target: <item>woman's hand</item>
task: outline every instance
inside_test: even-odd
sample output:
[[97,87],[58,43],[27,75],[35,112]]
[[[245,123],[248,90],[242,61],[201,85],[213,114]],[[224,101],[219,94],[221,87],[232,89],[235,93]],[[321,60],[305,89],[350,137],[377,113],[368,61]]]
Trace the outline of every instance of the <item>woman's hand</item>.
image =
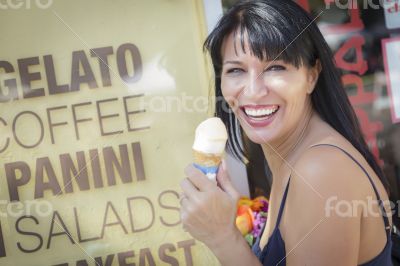
[[181,208],[181,219],[184,229],[188,232],[195,238],[204,243],[211,248],[217,247],[225,241],[229,241],[233,237],[237,237],[238,230],[235,225],[235,221],[237,204],[240,195],[231,183],[225,165],[224,161],[220,165],[217,175],[218,186],[207,178],[201,171],[197,169],[191,164],[186,167],[185,172],[187,177],[181,182],[181,186],[183,193],[180,200]]

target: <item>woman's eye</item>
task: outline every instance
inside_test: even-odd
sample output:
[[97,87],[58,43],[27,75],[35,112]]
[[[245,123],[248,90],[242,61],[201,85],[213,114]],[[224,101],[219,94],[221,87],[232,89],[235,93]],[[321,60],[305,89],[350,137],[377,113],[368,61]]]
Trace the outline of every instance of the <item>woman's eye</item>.
[[269,67],[264,71],[280,71],[285,70],[287,69],[283,66],[279,65],[273,65]]
[[237,68],[233,68],[229,69],[225,72],[228,74],[235,74],[243,72],[243,69]]

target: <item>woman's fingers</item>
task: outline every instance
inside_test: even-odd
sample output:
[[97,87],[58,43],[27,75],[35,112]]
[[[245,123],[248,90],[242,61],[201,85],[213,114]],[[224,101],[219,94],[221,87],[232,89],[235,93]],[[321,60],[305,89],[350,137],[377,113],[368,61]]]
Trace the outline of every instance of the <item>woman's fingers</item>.
[[[195,195],[199,192],[198,190],[188,178],[184,178],[181,182],[180,185],[183,192],[186,197],[190,197]],[[181,199],[180,200],[181,202]]]
[[234,218],[236,213],[236,204],[235,199],[231,194],[237,191],[233,187],[229,187],[230,183],[229,178],[221,178],[222,186],[229,192],[225,192],[208,179],[203,173],[192,165],[189,165],[185,170],[186,178],[182,180],[180,184],[183,192],[180,197],[180,216],[183,228],[186,231],[195,238],[207,244],[212,244],[218,235],[232,227]]
[[214,188],[215,184],[206,177],[200,170],[196,168],[191,164],[189,164],[185,169],[185,173],[187,177],[194,186],[200,191],[207,191]]
[[182,192],[179,197],[179,202],[182,207],[185,206],[183,205],[187,203],[183,202],[188,200],[188,199],[184,192]]
[[237,201],[240,197],[240,195],[239,193],[233,185],[227,171],[226,164],[225,160],[222,160],[222,162],[219,168],[217,175],[217,180],[222,190],[223,190],[230,195],[233,199]]

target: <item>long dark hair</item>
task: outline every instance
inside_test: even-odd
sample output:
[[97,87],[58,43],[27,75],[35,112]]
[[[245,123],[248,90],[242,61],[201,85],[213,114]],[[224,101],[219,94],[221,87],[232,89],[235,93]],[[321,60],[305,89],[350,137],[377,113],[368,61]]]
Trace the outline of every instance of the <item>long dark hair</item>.
[[229,106],[222,96],[221,85],[222,58],[221,49],[224,39],[231,33],[240,34],[241,42],[241,47],[244,51],[244,35],[246,32],[251,52],[261,60],[270,60],[278,59],[297,67],[304,65],[309,67],[314,66],[319,58],[322,68],[315,88],[311,96],[312,105],[314,109],[320,116],[325,121],[346,138],[359,151],[381,180],[388,191],[387,181],[382,171],[368,147],[363,136],[359,123],[341,81],[340,74],[334,63],[332,52],[314,21],[307,12],[291,0],[257,0],[255,1],[240,1],[236,4],[222,17],[213,31],[209,35],[204,44],[204,49],[210,52],[215,74],[215,94],[216,98],[215,115],[221,118],[227,127],[229,135],[227,151],[241,161],[246,162],[246,151],[243,147],[242,139],[243,131]]

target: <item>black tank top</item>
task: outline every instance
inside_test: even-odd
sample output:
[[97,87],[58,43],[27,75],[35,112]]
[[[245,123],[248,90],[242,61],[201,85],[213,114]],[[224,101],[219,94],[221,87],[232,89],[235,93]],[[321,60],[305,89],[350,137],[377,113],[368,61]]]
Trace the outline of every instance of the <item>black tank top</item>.
[[[286,265],[286,255],[285,244],[280,232],[279,227],[287,196],[290,180],[290,176],[284,192],[279,211],[275,227],[264,248],[261,251],[259,245],[262,233],[257,239],[252,248],[253,252],[259,259],[264,266]],[[316,144],[309,148],[322,145],[332,146],[341,150],[351,158],[356,163],[357,163],[366,175],[371,183],[377,198],[384,222],[387,239],[384,249],[373,259],[361,265],[362,266],[392,266],[391,255],[391,250],[392,244],[390,235],[391,229],[388,218],[385,214],[382,201],[379,195],[375,185],[366,170],[362,166],[351,154],[339,147],[331,144]],[[262,232],[263,233],[265,228],[265,224]]]

